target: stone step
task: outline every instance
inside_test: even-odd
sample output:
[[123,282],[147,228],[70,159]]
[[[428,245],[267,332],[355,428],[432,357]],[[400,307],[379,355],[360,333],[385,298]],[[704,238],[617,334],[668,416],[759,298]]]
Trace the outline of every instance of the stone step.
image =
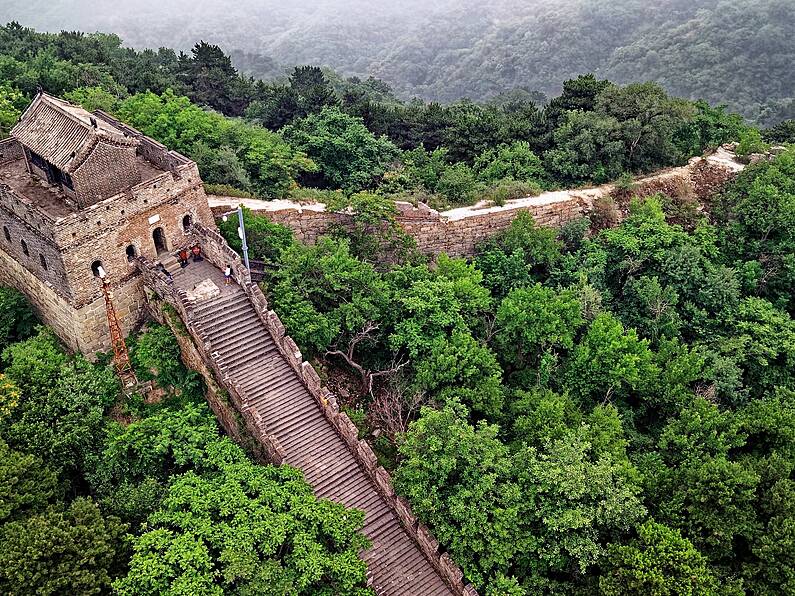
[[246,296],[243,292],[237,292],[230,295],[219,298],[218,297],[198,303],[194,307],[194,317],[198,319],[203,319],[208,317],[215,313],[228,309],[231,305],[241,305],[245,304],[251,306]]
[[266,361],[272,359],[272,352],[264,353],[252,352],[249,354],[236,356],[233,362],[236,370],[240,367],[250,365],[256,362],[265,360]]
[[257,337],[267,338],[273,341],[269,332],[258,325],[259,321],[258,317],[253,312],[233,324],[217,330],[207,335],[208,339],[212,335],[212,343],[219,345],[238,338],[244,334],[252,338]]
[[200,327],[204,329],[208,337],[212,337],[216,333],[221,333],[228,330],[229,326],[235,326],[237,319],[248,318],[249,315],[256,316],[252,307],[248,304],[229,303],[226,307],[210,313],[199,315],[196,320]]
[[[286,387],[298,385],[303,386],[302,382],[292,370],[287,371],[279,366],[271,368],[263,369],[257,377],[250,377],[241,383],[249,391],[251,395],[256,395],[262,392],[274,392]],[[285,374],[289,372],[292,374]]]
[[318,496],[349,506],[357,505],[365,512],[364,533],[372,539],[373,546],[362,554],[368,564],[368,575],[378,594],[420,594],[439,595],[452,593],[411,538],[407,535],[393,511],[378,494],[372,481],[362,470],[348,447],[328,420],[300,376],[286,359],[245,293],[237,287],[231,291],[193,306],[190,321],[211,350],[225,374],[230,376],[243,394],[247,408],[259,414],[267,431],[278,439],[285,451],[285,462],[300,468]]
[[[272,353],[274,349],[272,343],[264,339],[258,340],[252,340],[245,338],[241,338],[237,344],[231,344],[215,348],[221,356],[234,364],[236,370],[252,357],[261,359],[266,358],[269,360],[273,359]],[[228,359],[233,358],[233,360]]]

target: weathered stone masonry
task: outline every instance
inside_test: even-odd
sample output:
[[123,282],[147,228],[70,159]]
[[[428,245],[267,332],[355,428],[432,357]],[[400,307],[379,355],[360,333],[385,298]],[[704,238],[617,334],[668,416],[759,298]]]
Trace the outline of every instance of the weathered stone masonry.
[[0,218],[3,228],[0,238],[0,282],[19,288],[28,296],[43,321],[55,329],[70,348],[89,354],[110,348],[105,308],[96,266],[101,265],[112,288],[115,306],[125,334],[137,326],[144,315],[145,298],[141,277],[132,260],[140,254],[156,261],[159,252],[173,251],[191,242],[185,229],[198,220],[212,226],[213,222],[196,164],[103,113],[92,113],[42,93],[36,98],[12,132],[12,138],[0,143]]
[[[540,225],[557,227],[588,214],[591,210],[596,199],[615,193],[615,186],[605,185],[594,188],[548,192],[538,196],[511,201],[502,206],[493,206],[484,203],[440,213],[421,204],[416,207],[407,203],[398,203],[397,221],[406,232],[415,239],[420,250],[428,254],[446,253],[453,256],[472,256],[478,243],[506,229],[519,213],[529,211]],[[688,165],[636,180],[632,195],[645,196],[660,192],[675,196],[689,192],[698,199],[706,199],[744,167],[735,161],[734,156],[728,149],[723,148],[713,155],[703,158],[693,158]],[[312,244],[334,224],[350,225],[351,218],[343,213],[327,212],[320,204],[304,205],[287,201],[269,201],[243,200],[243,204],[273,221],[291,228],[299,240]],[[221,215],[242,201],[236,198],[209,196],[210,203],[216,215]]]

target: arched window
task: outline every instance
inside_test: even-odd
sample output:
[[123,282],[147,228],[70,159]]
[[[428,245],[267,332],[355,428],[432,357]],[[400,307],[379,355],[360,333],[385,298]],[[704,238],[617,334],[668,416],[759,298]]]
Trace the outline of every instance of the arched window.
[[45,271],[48,270],[48,266],[47,262],[45,258],[42,254],[39,254],[39,258],[41,266]]
[[23,253],[27,256],[29,256],[29,251],[28,246],[25,240],[21,238],[21,245]]
[[183,231],[188,232],[193,222],[192,220],[192,216],[189,214],[187,214],[183,217],[182,221]]
[[137,250],[135,246],[136,245],[131,244],[126,247],[126,254],[128,262],[130,262],[134,260],[137,256]]
[[6,241],[11,242],[11,237],[10,232],[7,226],[3,226],[3,230]]
[[95,277],[100,277],[100,268],[104,268],[101,261],[97,260],[92,263],[91,268],[92,271]]

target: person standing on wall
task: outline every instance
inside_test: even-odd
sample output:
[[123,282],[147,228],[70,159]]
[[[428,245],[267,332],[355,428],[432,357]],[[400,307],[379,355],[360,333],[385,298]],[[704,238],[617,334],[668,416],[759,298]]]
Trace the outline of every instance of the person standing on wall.
[[225,281],[225,285],[228,286],[231,284],[232,273],[231,266],[227,265],[224,274]]

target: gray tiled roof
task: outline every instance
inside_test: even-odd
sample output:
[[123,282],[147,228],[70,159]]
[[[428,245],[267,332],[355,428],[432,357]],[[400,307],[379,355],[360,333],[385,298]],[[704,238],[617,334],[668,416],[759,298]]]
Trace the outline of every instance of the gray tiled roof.
[[[98,142],[105,142],[117,145],[134,146],[139,142],[135,139],[127,136],[120,130],[100,118],[94,116],[84,109],[44,93],[40,93],[23,114],[19,122],[11,131],[11,135],[23,144],[63,171],[71,173],[83,162]],[[96,121],[96,127],[91,123]]]

